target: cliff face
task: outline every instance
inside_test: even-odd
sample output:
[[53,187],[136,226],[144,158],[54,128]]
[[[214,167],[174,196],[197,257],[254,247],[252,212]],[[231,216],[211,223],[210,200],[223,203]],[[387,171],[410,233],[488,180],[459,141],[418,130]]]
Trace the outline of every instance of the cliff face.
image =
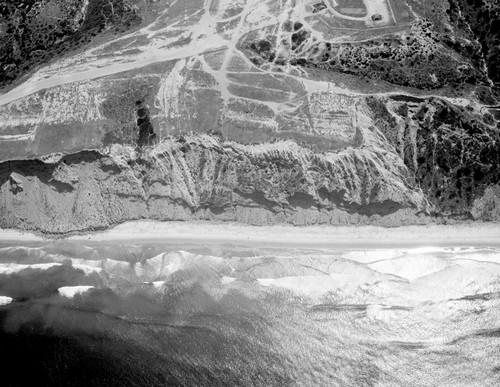
[[[15,46],[29,47],[46,24],[60,30],[64,57],[52,53],[32,59],[15,58],[26,65],[18,75],[7,59],[1,59],[6,83],[16,82],[0,98],[0,226],[58,233],[100,229],[131,219],[187,220],[194,219],[230,220],[256,224],[280,223],[307,224],[372,224],[391,225],[456,220],[500,220],[500,146],[494,38],[490,28],[484,31],[479,27],[484,13],[472,11],[460,1],[428,2],[385,0],[336,4],[304,0],[278,2],[261,0],[221,1],[112,1],[101,7],[95,1],[74,1],[68,9],[55,0],[27,2],[21,13],[0,2],[8,11],[0,24],[28,30],[21,43],[12,37],[7,55],[13,55]],[[90,38],[73,47],[70,43],[83,34]],[[495,6],[483,3],[484,9],[494,13]]]
[[397,155],[382,142],[380,132],[366,130],[361,147],[327,155],[318,155],[289,141],[263,145],[243,145],[232,142],[221,142],[219,138],[205,135],[183,137],[176,140],[169,140],[141,152],[128,146],[114,145],[99,152],[85,151],[48,160],[12,161],[3,163],[0,168],[1,198],[0,210],[5,216],[0,222],[0,227],[13,227],[55,233],[101,229],[131,219],[184,220],[196,219],[237,221],[254,224],[269,224],[283,222],[299,225],[314,224],[347,224],[370,223],[390,225],[404,223],[425,222],[416,214],[427,207],[427,202],[408,169]]

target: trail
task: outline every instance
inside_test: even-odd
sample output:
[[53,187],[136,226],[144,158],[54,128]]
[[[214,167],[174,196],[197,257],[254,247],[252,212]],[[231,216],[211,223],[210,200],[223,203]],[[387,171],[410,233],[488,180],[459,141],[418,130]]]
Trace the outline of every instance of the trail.
[[[439,98],[450,102],[457,105],[465,106],[469,104],[469,100],[465,98],[453,98],[431,93],[427,94],[416,95],[399,90],[400,91],[382,92],[375,92],[365,93],[358,91],[353,91],[349,89],[338,86],[333,82],[322,81],[318,81],[304,77],[291,74],[281,73],[277,73],[270,70],[263,69],[258,67],[245,56],[241,54],[241,58],[252,68],[260,70],[261,74],[263,73],[274,76],[278,75],[282,77],[290,77],[302,83],[302,84],[309,94],[316,92],[326,91],[333,92],[336,94],[344,95],[356,97],[377,96],[388,97],[402,95],[402,96],[413,97],[424,99],[431,98]],[[237,72],[241,74],[246,72]],[[280,103],[279,105],[284,105]]]
[[[231,40],[227,44],[227,48],[223,62],[219,70],[217,71],[209,71],[219,84],[220,88],[221,96],[226,106],[231,96],[231,95],[228,89],[229,81],[227,77],[227,69],[230,63],[234,53],[236,49],[237,44],[242,31],[245,24],[246,18],[251,11],[254,0],[247,0],[243,11],[239,14],[240,20],[234,32],[231,37]],[[209,0],[207,3],[211,2]]]
[[[193,42],[184,47],[169,49],[150,49],[143,52],[134,60],[118,63],[113,63],[100,68],[93,68],[83,71],[74,70],[60,75],[52,76],[46,79],[41,79],[36,74],[27,81],[8,92],[0,96],[0,106],[4,105],[42,90],[70,83],[85,81],[111,75],[144,67],[152,64],[191,57],[215,49],[224,47],[228,44],[222,37],[217,34],[206,35],[205,32],[213,29],[209,22],[210,14],[209,10],[213,0],[206,0],[205,13],[201,22],[196,24],[192,30],[191,33],[194,38]],[[88,56],[97,49],[93,48],[85,52]],[[143,31],[148,32],[147,26]],[[137,34],[133,33],[132,35],[127,35],[127,37]],[[188,29],[186,33],[190,32]]]
[[[0,96],[0,106],[4,105],[46,89],[62,85],[95,79],[144,67],[152,64],[183,59],[197,56],[203,59],[203,53],[216,50],[227,50],[220,70],[213,70],[204,62],[206,71],[212,75],[219,84],[221,96],[226,103],[232,96],[228,89],[229,82],[227,76],[229,64],[237,51],[237,44],[241,34],[248,31],[244,30],[247,17],[255,8],[255,0],[248,0],[240,13],[224,19],[217,19],[210,11],[214,0],[206,0],[203,8],[195,12],[203,12],[203,16],[197,24],[186,30],[186,34],[190,34],[194,38],[192,42],[185,46],[172,48],[162,47],[151,47],[136,56],[133,60],[122,58],[120,62],[104,62],[104,58],[95,58],[87,63],[88,69],[81,71],[81,67],[66,68],[63,73],[55,75],[48,75],[43,72],[46,68],[35,74],[27,81],[8,92]],[[387,13],[387,19],[392,11],[390,4],[387,0],[376,0],[375,3],[365,0],[368,13],[367,17],[359,18],[346,16],[339,13],[327,2],[329,11],[340,18],[359,20],[369,18],[374,11]],[[331,83],[311,80],[300,76],[285,74],[300,81],[307,90],[332,90]],[[216,32],[216,24],[241,18],[229,41]],[[411,95],[400,91],[380,93],[361,93],[335,86],[333,91],[339,94],[360,96],[369,95],[380,95],[384,96],[399,95]],[[240,55],[249,66],[272,76],[277,76],[276,72],[257,68],[245,55]],[[435,97],[443,98],[458,104],[466,103],[465,99],[448,98],[433,94],[418,96],[422,98]],[[89,49],[84,55],[90,56],[99,49],[109,44],[103,45]],[[138,31],[150,34],[150,25]],[[137,35],[137,31],[123,37],[123,39]],[[153,24],[157,23],[160,17],[167,13],[166,9]],[[267,23],[259,24],[259,28],[267,27]]]
[[223,47],[225,43],[222,38],[212,37],[199,41],[195,41],[191,44],[182,48],[165,51],[160,50],[144,52],[141,57],[133,61],[122,63],[115,63],[111,65],[97,69],[93,68],[85,71],[75,72],[71,72],[46,79],[31,79],[5,94],[0,96],[0,106],[35,93],[41,90],[66,84],[89,80],[111,75],[144,67],[152,64],[190,57],[207,51]]
[[[244,10],[240,15],[236,15],[226,19],[218,20],[211,15],[210,10],[213,0],[206,0],[203,10],[204,14],[201,20],[192,29],[186,31],[194,38],[193,42],[183,47],[171,49],[152,48],[140,53],[136,59],[124,62],[105,64],[100,64],[96,61],[88,64],[95,66],[86,70],[71,69],[65,73],[44,78],[43,74],[36,74],[27,81],[8,92],[0,96],[0,106],[7,104],[45,89],[67,84],[95,79],[147,66],[152,64],[187,58],[203,54],[205,52],[228,47],[227,56],[224,63],[223,69],[227,68],[232,54],[236,47],[238,39],[244,25],[245,18],[251,11],[252,1],[247,2]],[[242,17],[230,42],[215,32],[216,23],[234,19]],[[88,49],[85,55],[90,55],[105,45]],[[218,79],[224,84],[223,72],[221,68]],[[137,35],[138,32],[124,36],[122,39]],[[149,32],[149,26],[140,31]]]

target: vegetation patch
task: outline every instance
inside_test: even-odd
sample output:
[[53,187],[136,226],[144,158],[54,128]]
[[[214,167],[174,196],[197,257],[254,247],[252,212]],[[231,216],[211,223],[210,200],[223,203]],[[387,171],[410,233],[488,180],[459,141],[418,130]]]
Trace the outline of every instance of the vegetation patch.
[[111,0],[104,2],[97,0],[90,0],[86,2],[82,0],[28,0],[16,1],[0,0],[0,30],[2,37],[0,41],[0,88],[9,85],[37,66],[72,51],[90,42],[97,36],[105,33],[118,34],[137,26],[141,23],[141,18],[137,7],[132,4],[131,0]]

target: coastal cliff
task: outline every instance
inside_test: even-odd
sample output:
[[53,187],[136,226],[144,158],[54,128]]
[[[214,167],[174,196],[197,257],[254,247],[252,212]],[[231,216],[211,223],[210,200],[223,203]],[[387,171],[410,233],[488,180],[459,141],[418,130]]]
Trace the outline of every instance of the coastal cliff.
[[[0,22],[8,37],[3,46],[0,106],[0,226],[56,234],[101,230],[131,219],[232,221],[254,224],[372,224],[390,226],[417,224],[500,220],[500,143],[497,59],[493,29],[498,8],[484,0],[474,10],[462,1],[397,1],[355,2],[355,8],[323,1],[195,1],[189,2],[113,0],[100,8],[98,2],[75,0],[65,9],[60,1],[26,1],[21,11],[1,2],[6,15]],[[59,38],[53,42],[45,30],[57,31]],[[492,22],[483,26],[485,11]],[[21,56],[32,50],[30,58]]]

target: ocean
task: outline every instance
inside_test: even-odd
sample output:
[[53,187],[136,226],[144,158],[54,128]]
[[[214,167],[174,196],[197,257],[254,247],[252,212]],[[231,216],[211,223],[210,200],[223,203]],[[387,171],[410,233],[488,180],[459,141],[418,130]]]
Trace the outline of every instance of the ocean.
[[279,246],[222,242],[150,242],[130,241],[72,241],[0,242],[0,367],[2,386],[413,386],[500,386],[500,249],[496,247],[320,248]]

